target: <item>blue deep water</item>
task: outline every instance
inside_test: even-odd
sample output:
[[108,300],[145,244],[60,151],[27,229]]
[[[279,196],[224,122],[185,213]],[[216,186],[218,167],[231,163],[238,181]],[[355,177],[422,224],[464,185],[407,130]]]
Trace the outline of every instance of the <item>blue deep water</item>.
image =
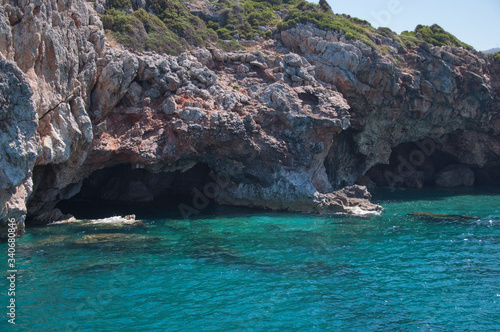
[[[147,227],[118,229],[59,226],[29,228],[25,236],[17,240],[16,325],[7,324],[7,243],[0,244],[0,269],[5,276],[0,282],[2,316],[0,331],[39,331],[500,331],[500,188],[462,189],[451,190],[432,189],[378,192],[373,199],[385,209],[381,216],[351,217],[280,213],[224,207],[210,207],[190,221],[162,211],[138,212],[138,218],[144,218]],[[420,211],[474,216],[473,219],[432,220],[406,215]],[[95,243],[81,243],[83,235],[124,233]]]

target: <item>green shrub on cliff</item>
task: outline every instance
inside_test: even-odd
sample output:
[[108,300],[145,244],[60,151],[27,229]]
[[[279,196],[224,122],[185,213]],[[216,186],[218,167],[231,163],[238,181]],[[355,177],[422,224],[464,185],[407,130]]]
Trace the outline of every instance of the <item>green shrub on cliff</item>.
[[276,26],[278,19],[274,10],[279,10],[282,5],[282,0],[264,1],[243,0],[238,2],[229,0],[220,0],[215,3],[217,10],[218,21],[207,20],[206,25],[216,31],[220,39],[232,39],[236,37],[247,39],[252,39],[257,36],[268,38],[272,35],[265,26]]
[[321,29],[326,30],[344,31],[346,39],[357,39],[371,46],[374,46],[371,36],[375,29],[366,21],[355,18],[348,15],[341,15],[335,14],[330,10],[325,10],[321,6],[302,0],[291,9],[288,14],[284,17],[283,21],[278,24],[278,28],[282,31],[295,27],[299,23],[305,24],[312,23]]
[[319,5],[325,13],[326,12],[332,12],[332,8],[331,7],[326,0],[319,0]]
[[178,37],[171,32],[159,18],[141,9],[129,14],[114,9],[106,10],[106,14],[101,16],[101,19],[108,35],[126,47],[139,51],[154,51],[172,54],[179,54],[185,47],[179,42]]
[[402,34],[396,37],[400,39],[398,40],[406,47],[411,47],[418,46],[421,42],[423,40],[421,40],[415,36]]
[[[148,50],[172,54],[178,54],[184,50],[190,45],[195,46],[207,46],[217,41],[217,34],[211,29],[206,27],[205,23],[198,17],[190,13],[185,4],[177,0],[149,0],[148,5],[154,13],[140,9],[129,14],[113,8],[109,9],[101,17],[104,27],[109,35],[118,42],[129,48],[140,51]],[[113,0],[109,5],[116,8],[124,8],[131,0]]]
[[125,9],[132,8],[132,5],[130,0],[109,0],[108,5],[111,8],[121,8]]
[[228,40],[219,40],[217,44],[217,47],[222,50],[226,52],[228,52],[240,50],[243,48],[236,40],[232,39]]
[[178,0],[149,0],[149,5],[154,14],[157,15],[169,30],[179,37],[180,41],[185,40],[189,45],[198,46],[207,46],[212,42],[217,42],[217,37],[215,33],[212,29],[208,29],[202,19],[190,13],[188,9],[184,3]]
[[500,61],[500,51],[498,52],[496,52],[493,56],[494,60],[496,61]]
[[405,31],[402,32],[401,36],[407,37],[411,38],[412,36],[418,40],[423,41],[436,46],[449,46],[462,47],[466,49],[471,50],[472,46],[462,42],[457,38],[453,35],[443,29],[443,28],[436,24],[430,26],[418,25],[413,32]]
[[376,31],[378,34],[387,38],[393,39],[401,44],[406,47],[411,47],[419,45],[421,41],[416,37],[412,35],[399,35],[395,32],[388,28],[384,27],[379,27]]

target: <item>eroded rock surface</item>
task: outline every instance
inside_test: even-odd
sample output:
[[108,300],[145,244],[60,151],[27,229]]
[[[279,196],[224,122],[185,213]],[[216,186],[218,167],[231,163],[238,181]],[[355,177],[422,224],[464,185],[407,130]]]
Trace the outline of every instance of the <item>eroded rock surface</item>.
[[[5,1],[0,5],[1,73],[2,87],[0,93],[4,115],[2,116],[1,141],[7,142],[8,146],[2,146],[0,162],[0,175],[2,179],[0,187],[0,202],[2,209],[0,216],[0,224],[4,224],[8,218],[15,218],[22,231],[27,210],[26,204],[37,184],[33,184],[32,174],[34,165],[56,165],[71,164],[63,167],[65,173],[81,164],[85,158],[86,148],[92,139],[92,127],[87,112],[89,95],[95,84],[97,71],[96,61],[104,46],[104,36],[102,25],[91,4],[85,1],[37,1],[33,2],[17,1]],[[61,189],[55,187],[51,189],[55,191]]]
[[1,226],[0,233],[4,233],[8,218],[15,218],[20,230],[24,229],[24,224],[26,209],[26,201],[32,191],[32,185],[31,172],[34,166],[36,158],[39,152],[39,137],[36,131],[38,123],[35,105],[32,98],[33,94],[28,81],[19,68],[12,63],[1,60],[0,65],[0,192],[0,214]]
[[[108,62],[100,62],[99,72],[108,72],[108,68],[131,68],[119,71],[113,70],[113,75],[100,76],[105,81],[99,82],[92,98],[99,112],[93,118],[103,130],[98,130],[85,164],[81,169],[83,175],[102,167],[103,161],[114,160],[114,164],[127,163],[138,165],[154,173],[161,172],[186,171],[198,163],[207,164],[214,173],[229,179],[215,198],[219,203],[262,207],[275,209],[312,212],[327,211],[332,202],[333,189],[326,175],[323,162],[333,141],[349,124],[348,105],[340,94],[319,84],[311,74],[305,80],[296,80],[285,71],[293,65],[297,71],[315,72],[303,57],[290,53],[288,57],[268,56],[261,52],[247,53],[222,53],[218,50],[198,50],[191,55],[186,53],[178,57],[159,55],[127,55],[135,60],[125,57],[123,51],[117,56],[105,56]],[[138,181],[132,182],[146,201],[151,199],[150,190]],[[356,206],[359,202],[346,200],[344,206]],[[119,75],[127,76],[128,85],[114,84],[126,79]],[[366,204],[366,209],[379,210],[378,206]],[[341,211],[343,205],[337,203],[335,211]],[[110,94],[114,99],[95,97]],[[290,60],[292,54],[298,61]],[[201,63],[210,64],[210,69]]]
[[[498,167],[500,154],[500,113],[498,91],[499,64],[485,54],[454,47],[436,47],[423,43],[418,48],[408,49],[393,40],[381,36],[378,51],[358,41],[346,41],[342,34],[322,31],[310,25],[301,25],[293,29],[282,32],[283,43],[292,50],[301,54],[316,67],[316,78],[334,85],[349,103],[352,125],[349,133],[332,150],[333,170],[330,175],[333,182],[350,184],[374,166],[388,164],[396,146],[406,143],[430,139],[436,144],[435,149],[455,157],[455,162],[478,168]],[[408,186],[419,186],[419,181],[412,180],[424,169],[416,167],[416,171],[403,174],[396,169],[402,162],[393,156],[397,162],[391,170],[394,176],[409,177],[398,182]],[[335,155],[340,153],[349,155],[340,160]]]
[[[430,138],[440,158],[429,157],[410,174],[399,175],[401,185],[418,187],[430,183],[452,183],[456,177],[466,178],[462,184],[497,178],[500,159],[500,125],[499,108],[500,66],[482,53],[457,48],[422,45],[410,50],[392,40],[381,38],[376,49],[355,41],[347,41],[341,32],[327,32],[303,25],[281,33],[282,54],[268,47],[256,51],[224,52],[218,49],[198,49],[175,56],[151,53],[138,54],[105,45],[103,26],[97,14],[103,10],[103,1],[63,0],[46,2],[7,1],[0,5],[0,97],[1,109],[0,168],[0,224],[4,226],[9,218],[16,218],[22,230],[26,213],[31,220],[46,223],[68,218],[54,207],[60,201],[77,195],[81,190],[83,180],[100,169],[126,165],[155,174],[165,173],[180,174],[201,165],[208,167],[207,176],[217,183],[217,193],[212,196],[218,203],[317,213],[363,213],[380,211],[380,207],[372,204],[366,187],[354,185],[356,181],[372,186],[379,184],[376,167],[385,164],[393,173],[401,166],[396,150],[409,159],[414,148],[410,145]],[[152,177],[132,180],[125,186],[111,187],[101,193],[103,198],[149,202],[161,191],[157,186],[173,182],[167,178],[155,185]],[[135,1],[133,7],[141,8],[143,2]],[[445,169],[451,164],[458,164],[454,169]]]

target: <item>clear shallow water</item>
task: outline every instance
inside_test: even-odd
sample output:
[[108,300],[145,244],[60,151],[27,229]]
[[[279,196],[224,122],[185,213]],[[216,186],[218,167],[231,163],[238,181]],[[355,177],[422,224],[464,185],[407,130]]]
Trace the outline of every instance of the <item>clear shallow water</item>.
[[[64,226],[32,228],[18,242],[17,319],[16,330],[23,331],[310,331],[500,331],[500,189],[464,189],[447,191],[435,190],[380,192],[374,199],[386,209],[382,216],[355,218],[275,213],[231,208],[215,208],[204,211],[204,216],[187,222],[165,212],[142,211],[148,225],[144,228],[112,230]],[[479,217],[471,221],[433,221],[410,217],[405,214],[419,211],[472,215]],[[93,244],[75,243],[81,236],[102,233],[129,233],[127,240]],[[4,309],[7,304],[6,279],[2,277],[0,292]],[[5,259],[0,260],[1,271],[6,271],[6,244],[0,244]],[[0,323],[0,330],[12,329],[4,317]]]

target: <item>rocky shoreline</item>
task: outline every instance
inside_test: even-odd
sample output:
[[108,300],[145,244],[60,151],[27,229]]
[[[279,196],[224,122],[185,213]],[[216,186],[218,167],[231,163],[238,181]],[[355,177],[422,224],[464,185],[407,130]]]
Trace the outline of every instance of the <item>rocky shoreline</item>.
[[[55,207],[59,201],[87,193],[94,198],[125,202],[149,201],[161,194],[190,194],[196,188],[208,188],[204,195],[220,204],[317,213],[353,213],[378,212],[382,208],[369,202],[371,197],[364,185],[419,187],[426,185],[469,185],[475,183],[500,183],[500,116],[499,103],[500,65],[481,53],[453,47],[436,47],[423,43],[418,48],[408,49],[388,38],[380,37],[384,52],[309,25],[301,25],[281,33],[280,40],[264,43],[253,51],[225,52],[215,48],[194,50],[177,56],[149,53],[138,54],[106,44],[102,23],[94,8],[98,3],[76,0],[18,6],[0,6],[0,93],[2,132],[0,140],[0,225],[6,225],[9,218],[15,218],[21,231],[27,219],[46,224],[64,217]],[[117,167],[127,168],[121,177],[113,176]],[[426,140],[432,142],[432,154],[425,146]],[[101,190],[89,190],[95,182]]]

